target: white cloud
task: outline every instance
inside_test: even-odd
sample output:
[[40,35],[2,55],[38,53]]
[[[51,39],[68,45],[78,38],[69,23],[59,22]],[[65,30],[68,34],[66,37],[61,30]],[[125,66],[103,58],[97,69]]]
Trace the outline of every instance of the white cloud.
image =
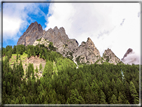
[[127,57],[124,58],[123,63],[132,65],[133,64],[140,64],[140,59],[139,55],[134,52],[133,52],[129,54],[128,53]]
[[95,45],[99,50],[101,54],[101,56],[105,49],[110,48],[111,48],[114,53],[121,59],[127,50],[128,48],[132,48],[136,53],[140,53],[140,17],[138,17],[138,13],[140,12],[140,4],[136,3],[85,3],[51,3],[49,9],[49,13],[47,19],[47,24],[46,22],[47,27],[45,29],[53,28],[56,26],[60,27],[64,27],[69,38],[76,38],[80,45],[82,41],[86,41],[89,36],[93,41]]
[[40,9],[39,6],[44,5],[42,6],[46,5],[47,7],[47,4],[25,3],[4,3],[3,8],[3,37],[4,41],[8,40],[9,39],[17,40],[18,38],[18,34],[22,35],[21,30],[26,28],[28,24],[29,25],[30,24],[29,20],[31,21],[33,20],[30,16],[29,18],[29,14],[33,14],[38,16],[37,17],[43,16],[47,17],[46,16]]

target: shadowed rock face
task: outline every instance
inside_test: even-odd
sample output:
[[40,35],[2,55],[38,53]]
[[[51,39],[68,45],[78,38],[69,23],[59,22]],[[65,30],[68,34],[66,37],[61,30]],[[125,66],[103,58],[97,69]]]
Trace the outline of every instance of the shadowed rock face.
[[124,60],[125,57],[127,57],[127,55],[131,53],[133,51],[130,47],[124,55],[122,59],[120,60]]
[[24,33],[19,39],[17,43],[17,45],[23,44],[23,45],[27,46],[28,45],[32,45],[36,39],[42,36],[43,30],[41,25],[36,22],[32,23],[31,24],[26,31],[25,33],[24,31]]
[[103,54],[103,59],[108,62],[111,63],[115,64],[115,65],[120,62],[121,62],[119,58],[113,53],[111,49],[107,48],[109,49],[105,50],[105,52]]

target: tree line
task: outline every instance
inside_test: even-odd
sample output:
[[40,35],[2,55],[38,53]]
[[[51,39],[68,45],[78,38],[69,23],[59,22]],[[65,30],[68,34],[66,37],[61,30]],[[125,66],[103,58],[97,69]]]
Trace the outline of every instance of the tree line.
[[[62,55],[54,51],[49,50],[45,47],[39,46],[27,46],[22,49],[18,51],[23,53],[20,51],[26,52],[32,56],[35,54],[40,56],[41,58],[46,59],[46,64],[44,69],[43,76],[39,79],[35,79],[34,73],[39,71],[36,69],[35,71],[32,64],[29,64],[26,71],[26,76],[28,79],[25,78],[21,79],[24,75],[24,71],[22,66],[22,62],[17,65],[14,64],[12,69],[9,65],[10,56],[6,58],[3,62],[2,81],[3,79],[2,86],[2,103],[5,104],[62,104],[139,104],[139,65],[129,65],[119,64],[115,65],[106,63],[100,65],[95,63],[96,64],[87,65],[85,64],[77,69],[75,64],[70,59],[62,57]],[[5,50],[6,53],[3,55],[8,55],[7,51],[12,48],[9,45]],[[125,76],[122,78],[121,70]],[[16,49],[16,53],[18,52],[17,47]],[[13,47],[12,53],[14,49]]]

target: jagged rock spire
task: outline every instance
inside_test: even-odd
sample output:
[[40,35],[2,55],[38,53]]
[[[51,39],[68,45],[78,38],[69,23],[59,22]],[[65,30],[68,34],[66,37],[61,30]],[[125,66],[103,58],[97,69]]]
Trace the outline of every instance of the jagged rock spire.
[[125,57],[127,57],[127,55],[133,51],[130,47],[124,55],[122,59],[120,60],[124,60]]

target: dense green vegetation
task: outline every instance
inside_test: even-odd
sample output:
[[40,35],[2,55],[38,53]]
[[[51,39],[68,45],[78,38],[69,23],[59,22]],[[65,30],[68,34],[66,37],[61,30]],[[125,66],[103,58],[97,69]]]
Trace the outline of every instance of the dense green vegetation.
[[[5,48],[3,48],[3,56],[7,56],[3,62],[2,79],[3,80],[2,84],[2,103],[5,104],[63,104],[139,104],[139,65],[129,65],[119,64],[115,65],[107,63],[107,62],[103,64],[99,65],[100,64],[83,65],[77,69],[75,65],[72,60],[65,58],[60,54],[54,51],[48,49],[42,45],[34,46],[29,46],[25,47],[21,45],[22,49],[17,47],[21,46],[15,46],[15,48],[8,46]],[[26,78],[21,79],[24,75],[24,71],[22,67],[22,62],[18,65],[13,64],[13,70],[9,65],[9,60],[13,52],[14,53],[21,53],[26,52],[28,55],[28,57],[36,55],[39,55],[41,58],[46,59],[46,64],[44,68],[43,75],[40,79],[35,79],[34,75],[39,69],[34,70],[33,64],[29,64],[26,73]],[[121,69],[123,71],[124,77],[122,79]]]

